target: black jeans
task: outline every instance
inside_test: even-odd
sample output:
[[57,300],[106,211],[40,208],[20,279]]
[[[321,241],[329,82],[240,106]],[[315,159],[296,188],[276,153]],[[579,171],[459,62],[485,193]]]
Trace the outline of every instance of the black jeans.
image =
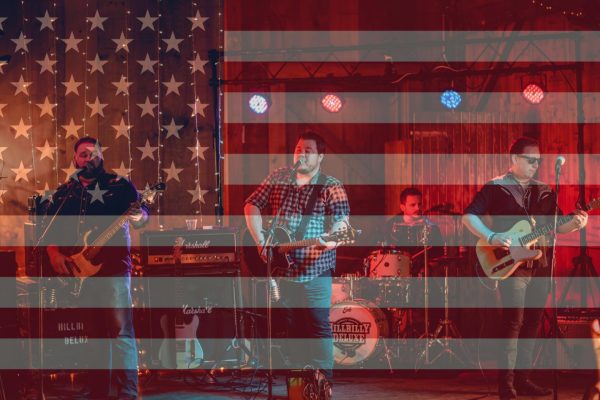
[[96,341],[90,339],[89,357],[88,387],[94,396],[107,398],[111,388],[112,375],[115,375],[117,394],[119,398],[136,398],[138,393],[138,376],[137,372],[138,358],[131,306],[132,301],[130,289],[131,283],[131,277],[127,274],[123,276],[86,279],[82,291],[83,300],[86,307],[94,307],[88,311],[93,314],[93,322],[92,337],[100,339]]
[[549,281],[546,268],[529,269],[519,268],[511,277],[501,282],[499,286],[503,308],[503,333],[500,337],[504,340],[504,344],[501,348],[498,363],[500,371],[500,385],[513,382],[515,369],[522,375],[527,376],[533,364],[533,355],[535,343],[534,339],[538,336],[544,311],[544,307],[549,291]]
[[293,364],[293,368],[302,368],[308,365],[321,369],[328,379],[332,378],[333,360],[333,345],[332,332],[329,319],[331,302],[332,286],[331,270],[310,281],[300,283],[284,279],[280,279],[281,297],[281,317],[288,328],[288,333],[287,337],[292,339],[285,342],[286,352]]

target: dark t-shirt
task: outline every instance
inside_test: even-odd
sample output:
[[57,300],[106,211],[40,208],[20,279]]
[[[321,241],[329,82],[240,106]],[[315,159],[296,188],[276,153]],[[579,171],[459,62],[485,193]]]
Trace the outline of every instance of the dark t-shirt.
[[[74,253],[82,249],[74,246],[81,245],[86,232],[92,231],[87,241],[90,244],[114,222],[127,211],[131,203],[139,200],[139,195],[134,185],[129,181],[116,175],[104,172],[98,177],[97,181],[90,184],[87,189],[77,180],[72,179],[59,187],[52,197],[52,201],[47,206],[43,226],[49,224],[53,215],[58,212],[58,216],[52,224],[43,243],[44,247],[51,244],[59,245],[61,252],[65,254]],[[129,223],[126,222],[119,227],[114,235],[101,250],[93,260],[94,263],[103,263],[102,267],[98,275],[103,276],[118,275],[131,270],[130,246]],[[147,208],[142,206],[147,213]]]

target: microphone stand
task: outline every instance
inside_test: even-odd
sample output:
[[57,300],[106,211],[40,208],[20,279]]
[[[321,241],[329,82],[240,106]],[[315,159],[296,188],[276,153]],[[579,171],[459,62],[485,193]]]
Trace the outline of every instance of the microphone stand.
[[[266,250],[267,266],[266,265],[267,273],[267,339],[269,364],[267,380],[268,378],[268,390],[267,399],[272,400],[273,378],[272,349],[272,307],[271,303],[272,299],[272,288],[270,283],[273,278],[272,273],[273,247],[275,229],[278,225],[282,212],[282,208],[280,207],[275,215],[271,225],[265,234],[265,242],[261,249],[261,253]],[[289,195],[289,185],[295,184],[294,180],[297,169],[301,162],[297,162],[292,168],[287,188],[281,204],[285,204]]]
[[552,358],[554,366],[553,371],[553,399],[558,400],[558,382],[557,359],[558,333],[557,302],[556,296],[557,294],[555,277],[556,269],[556,251],[558,215],[559,210],[558,203],[558,197],[560,189],[560,176],[562,164],[558,161],[555,167],[555,192],[556,194],[554,215],[552,245],[552,256],[550,272],[551,297],[552,317],[552,337],[554,345],[553,344]]

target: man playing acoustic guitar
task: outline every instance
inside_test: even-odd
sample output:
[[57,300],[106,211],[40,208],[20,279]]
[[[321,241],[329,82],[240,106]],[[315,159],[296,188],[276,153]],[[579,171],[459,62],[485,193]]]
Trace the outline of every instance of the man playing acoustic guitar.
[[[319,238],[324,234],[339,231],[347,227],[350,210],[347,195],[340,181],[321,172],[321,165],[325,151],[325,144],[322,138],[312,131],[301,135],[294,150],[294,168],[284,167],[272,172],[245,201],[244,213],[249,230],[263,258],[266,237],[261,214],[269,205],[273,215],[280,214],[278,225],[282,225],[294,235],[296,240]],[[302,345],[286,346],[291,360],[300,368],[308,364],[320,369],[330,378],[333,365],[333,344],[329,317],[332,288],[332,271],[335,267],[337,242],[321,242],[313,246],[294,249],[288,253],[291,264],[282,274],[287,278],[281,280],[281,300],[282,320],[274,319],[274,323],[285,323],[289,330],[289,338],[307,339],[311,346],[307,348]]]
[[[544,396],[553,393],[550,389],[538,386],[529,379],[533,360],[534,340],[540,329],[545,303],[549,290],[548,277],[551,251],[530,251],[535,255],[518,266],[509,278],[494,276],[517,265],[517,254],[530,252],[508,231],[520,221],[528,221],[532,226],[553,223],[557,200],[555,192],[547,185],[533,178],[542,162],[538,141],[528,137],[521,137],[514,142],[510,149],[510,168],[507,173],[491,180],[478,192],[470,205],[466,208],[463,222],[468,229],[486,243],[478,254],[482,269],[490,258],[507,259],[491,270],[488,276],[501,280],[499,286],[503,308],[503,333],[500,337],[504,342],[498,359],[499,379],[499,395],[501,399],[515,399],[517,395]],[[562,234],[581,229],[587,224],[587,213],[578,209],[571,217],[561,218],[557,231]],[[492,221],[488,226],[482,221],[488,218]]]

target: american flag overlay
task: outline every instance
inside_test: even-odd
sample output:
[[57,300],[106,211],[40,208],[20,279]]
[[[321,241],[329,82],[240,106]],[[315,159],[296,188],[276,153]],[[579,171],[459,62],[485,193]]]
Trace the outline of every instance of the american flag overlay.
[[[599,256],[600,138],[600,14],[594,1],[407,1],[138,0],[4,0],[0,5],[0,353],[0,373],[13,378],[5,391],[19,398],[60,391],[63,386],[85,386],[85,371],[108,369],[102,359],[90,357],[89,351],[114,339],[92,328],[100,310],[123,308],[132,309],[140,393],[147,384],[187,377],[220,381],[222,375],[245,395],[266,394],[266,373],[270,368],[283,376],[295,369],[286,348],[309,349],[315,340],[289,331],[278,313],[282,303],[272,300],[274,289],[243,219],[245,201],[273,171],[293,165],[293,153],[300,134],[313,130],[325,140],[322,171],[340,181],[349,201],[351,236],[337,248],[329,320],[333,335],[334,375],[352,374],[379,377],[383,374],[481,372],[486,378],[498,372],[497,353],[505,344],[499,281],[488,277],[476,238],[463,224],[463,213],[483,186],[510,168],[509,148],[515,139],[525,136],[539,141],[540,158],[536,178],[558,193],[558,204],[567,224],[574,209],[589,212],[586,228],[557,236],[553,260],[546,275],[533,277],[556,290],[527,304],[527,309],[545,310],[539,333],[517,339],[522,343],[535,340],[533,371],[594,375],[598,367],[590,332],[591,321],[600,317]],[[45,248],[50,244],[73,249],[70,233],[84,222],[76,215],[51,215],[57,187],[78,179],[73,145],[86,135],[100,140],[105,171],[133,184],[150,212],[148,222],[140,228],[120,215],[88,216],[90,251],[111,252],[109,224],[128,225],[131,238],[131,304],[125,306],[84,294],[93,282],[111,282],[109,275],[57,277]],[[403,225],[400,193],[411,186],[422,193],[421,213],[440,235]],[[98,185],[87,189],[92,202],[110,203],[112,197]],[[410,253],[399,242],[415,239]],[[132,368],[113,360],[114,371]],[[555,215],[542,215],[536,229]]]

